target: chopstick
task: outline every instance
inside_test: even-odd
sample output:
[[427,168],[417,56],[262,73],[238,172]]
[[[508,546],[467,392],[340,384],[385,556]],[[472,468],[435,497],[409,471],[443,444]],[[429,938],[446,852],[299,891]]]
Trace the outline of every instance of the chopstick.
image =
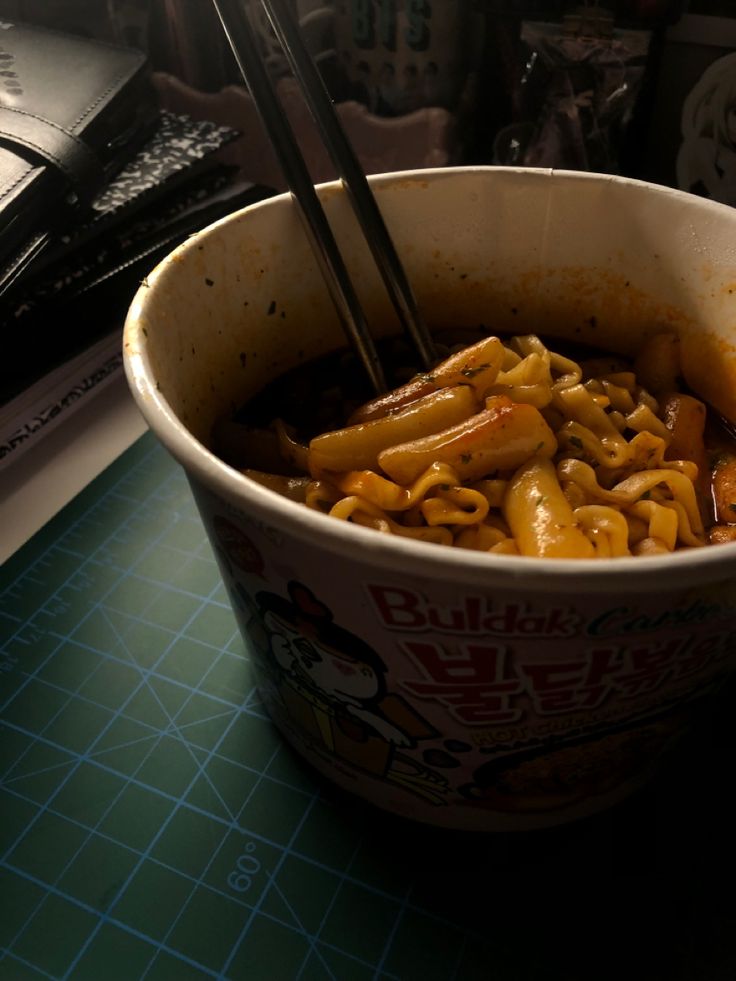
[[[386,378],[366,318],[294,135],[263,62],[246,9],[246,0],[212,0],[232,50],[279,161],[346,333],[365,368],[375,392],[386,391]],[[430,368],[436,360],[433,342],[420,314],[414,294],[359,161],[343,129],[331,98],[306,48],[288,7],[282,0],[260,0],[299,84],[350,201],[402,326],[414,344],[422,368]]]
[[335,167],[348,192],[354,210],[402,325],[414,342],[423,368],[430,369],[436,360],[433,341],[422,319],[415,296],[358,158],[341,124],[333,102],[318,70],[306,47],[288,4],[282,0],[261,0],[297,79]]

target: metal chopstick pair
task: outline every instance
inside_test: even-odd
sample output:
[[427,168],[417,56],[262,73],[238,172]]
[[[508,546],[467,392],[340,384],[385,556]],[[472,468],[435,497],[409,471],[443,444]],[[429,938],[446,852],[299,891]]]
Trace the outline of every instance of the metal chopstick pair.
[[[367,372],[376,392],[386,391],[386,378],[362,308],[314,186],[298,144],[263,61],[247,9],[250,0],[212,0],[232,50],[284,173],[346,333]],[[287,0],[251,0],[261,3],[287,58],[339,176],[342,181],[402,326],[413,342],[422,368],[430,368],[436,360],[432,338],[422,319],[411,287],[357,156],[345,133],[325,85],[302,39]]]

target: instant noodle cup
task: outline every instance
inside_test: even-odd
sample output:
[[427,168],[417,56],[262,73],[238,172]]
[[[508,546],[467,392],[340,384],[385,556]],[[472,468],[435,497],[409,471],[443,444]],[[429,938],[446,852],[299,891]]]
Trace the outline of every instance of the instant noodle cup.
[[[528,829],[561,823],[605,809],[641,785],[731,671],[736,635],[736,544],[713,545],[661,555],[605,559],[550,559],[479,553],[382,534],[308,509],[241,475],[209,450],[211,426],[285,371],[345,345],[344,336],[294,204],[284,194],[253,205],[214,224],[181,245],[148,276],[131,306],[124,333],[125,364],[131,388],[150,428],[185,469],[255,669],[262,700],[284,736],[309,763],[342,787],[394,813],[435,825],[472,830]],[[489,332],[578,341],[631,356],[646,338],[665,329],[679,335],[686,384],[725,418],[736,419],[736,210],[666,188],[611,176],[504,168],[461,168],[381,175],[370,180],[430,328],[486,326]],[[341,185],[326,184],[318,191],[377,338],[399,328]]]

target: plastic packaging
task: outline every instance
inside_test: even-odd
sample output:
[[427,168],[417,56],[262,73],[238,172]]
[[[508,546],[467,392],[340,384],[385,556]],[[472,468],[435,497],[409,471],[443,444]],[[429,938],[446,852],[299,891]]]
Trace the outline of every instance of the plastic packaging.
[[493,163],[541,167],[553,167],[612,173],[619,172],[621,150],[627,126],[632,117],[645,72],[651,36],[651,31],[615,28],[611,14],[599,7],[584,7],[578,14],[565,17],[561,24],[526,21],[521,26],[523,61],[517,119],[496,134],[493,149]]

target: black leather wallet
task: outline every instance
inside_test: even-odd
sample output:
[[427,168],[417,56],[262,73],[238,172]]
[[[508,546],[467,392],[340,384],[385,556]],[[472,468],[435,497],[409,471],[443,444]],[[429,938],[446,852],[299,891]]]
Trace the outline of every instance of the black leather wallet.
[[146,56],[137,50],[30,25],[0,21],[0,267],[0,287],[40,251],[49,232],[60,223],[69,223],[70,213],[83,210],[106,180],[130,158],[157,118],[158,110]]

